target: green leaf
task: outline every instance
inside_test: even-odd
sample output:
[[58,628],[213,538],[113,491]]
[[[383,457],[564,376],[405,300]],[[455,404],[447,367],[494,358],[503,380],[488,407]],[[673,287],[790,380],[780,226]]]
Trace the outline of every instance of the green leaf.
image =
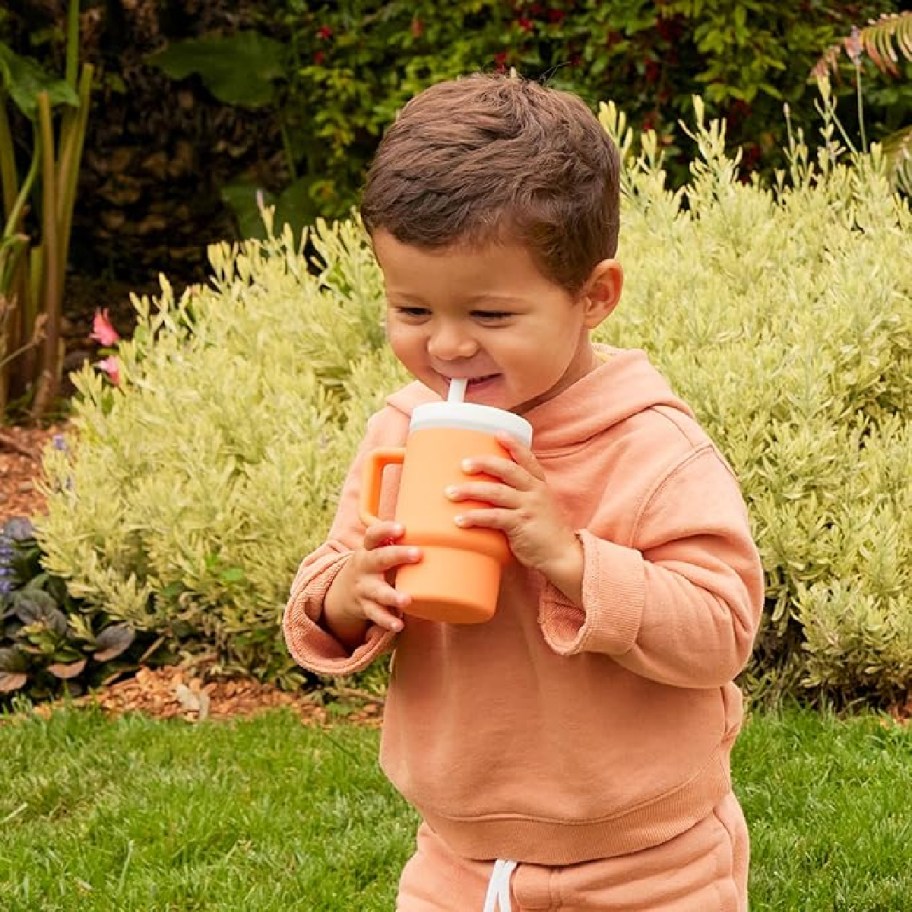
[[274,82],[283,79],[285,72],[282,62],[285,55],[284,45],[255,31],[247,31],[229,36],[215,36],[176,42],[164,50],[148,57],[146,62],[161,69],[172,79],[182,79],[197,72],[213,96],[226,103],[254,108],[270,105],[274,99]]
[[58,79],[44,70],[32,59],[15,54],[8,46],[0,42],[0,83],[9,93],[17,107],[29,118],[35,120],[37,113],[37,97],[42,92],[47,92],[51,105],[66,104],[78,108],[79,99],[74,90],[63,80]]
[[275,230],[279,232],[284,224],[290,224],[295,236],[299,236],[305,225],[310,224],[319,213],[311,194],[311,189],[314,183],[313,178],[305,177],[295,181],[282,191],[276,204],[275,223]]
[[26,671],[28,667],[28,659],[18,648],[0,648],[0,672],[5,673],[16,673]]
[[231,567],[218,574],[219,580],[224,583],[230,583],[243,582],[245,579],[245,574],[243,569],[239,567]]
[[263,204],[267,206],[274,204],[274,196],[254,183],[242,181],[238,181],[222,186],[221,191],[222,200],[230,207],[237,221],[239,234],[242,239],[254,239],[264,240],[267,233],[258,202],[258,194],[262,194]]

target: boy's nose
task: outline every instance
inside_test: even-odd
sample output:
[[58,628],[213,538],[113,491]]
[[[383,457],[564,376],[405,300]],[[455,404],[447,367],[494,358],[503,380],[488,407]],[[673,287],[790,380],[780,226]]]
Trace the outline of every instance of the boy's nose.
[[470,335],[453,326],[435,328],[428,341],[428,352],[432,357],[441,361],[451,361],[473,357],[479,347]]

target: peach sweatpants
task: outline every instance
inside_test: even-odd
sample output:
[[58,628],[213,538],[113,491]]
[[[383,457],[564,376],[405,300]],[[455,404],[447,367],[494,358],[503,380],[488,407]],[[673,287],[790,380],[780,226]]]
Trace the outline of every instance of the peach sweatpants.
[[[708,817],[669,842],[628,855],[561,867],[519,863],[511,880],[512,912],[684,912],[747,912],[747,884],[749,857],[749,839],[744,817],[736,797],[730,793]],[[417,850],[402,872],[396,911],[405,912],[481,912],[494,862],[471,861],[453,854],[428,826],[422,823],[417,836]]]

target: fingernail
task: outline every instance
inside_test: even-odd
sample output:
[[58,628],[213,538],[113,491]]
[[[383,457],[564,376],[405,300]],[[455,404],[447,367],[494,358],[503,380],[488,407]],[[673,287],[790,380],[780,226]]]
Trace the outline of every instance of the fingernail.
[[464,459],[461,463],[461,467],[463,471],[469,473],[474,471],[475,467],[475,463],[470,459]]
[[462,527],[466,524],[466,517],[463,515],[457,515],[454,519],[455,525]]
[[444,492],[446,497],[450,499],[454,499],[458,494],[458,490],[456,486],[451,485],[451,486],[446,487]]
[[419,548],[410,548],[407,553],[408,559],[414,561],[419,560],[421,555]]

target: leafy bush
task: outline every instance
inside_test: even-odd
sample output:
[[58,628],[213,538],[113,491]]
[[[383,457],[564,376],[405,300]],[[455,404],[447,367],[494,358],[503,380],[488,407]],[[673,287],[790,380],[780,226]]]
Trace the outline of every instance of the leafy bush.
[[[623,305],[599,334],[605,340],[646,349],[698,412],[743,481],[767,572],[769,604],[747,685],[757,694],[807,693],[888,701],[912,684],[912,486],[912,260],[907,253],[912,220],[907,204],[891,194],[879,159],[859,159],[855,167],[840,163],[829,122],[819,160],[811,162],[803,146],[792,148],[792,167],[773,190],[738,182],[738,156],[726,158],[720,124],[705,124],[698,100],[697,150],[686,187],[668,190],[654,132],[636,139],[612,106],[602,108],[603,123],[617,136],[626,160],[621,257],[629,275]],[[80,375],[74,438],[68,451],[48,450],[49,514],[38,528],[48,570],[66,579],[70,593],[119,620],[173,638],[179,649],[214,650],[223,660],[271,676],[291,676],[277,624],[299,558],[323,539],[346,467],[370,410],[404,378],[383,345],[380,277],[356,223],[319,224],[304,240],[317,248],[320,268],[310,271],[290,230],[266,241],[211,249],[214,279],[175,301],[166,282],[158,303],[138,299],[139,328],[133,341],[121,345],[123,385],[116,388],[90,372]]]
[[[379,277],[355,224],[319,225],[298,244],[288,230],[279,238],[242,247],[217,246],[209,250],[214,274],[211,286],[192,288],[177,301],[164,278],[160,300],[135,299],[139,322],[132,340],[119,345],[121,383],[116,387],[87,369],[77,378],[76,431],[68,451],[48,450],[46,461],[50,487],[49,514],[39,525],[46,567],[67,578],[70,592],[138,629],[164,634],[178,652],[214,652],[226,668],[242,667],[271,678],[284,678],[293,665],[275,638],[289,583],[301,556],[321,541],[334,507],[333,499],[371,406],[401,375],[383,349]],[[312,243],[327,267],[315,276],[299,251]]]
[[[691,96],[702,93],[712,116],[726,118],[732,139],[745,149],[741,170],[761,169],[768,174],[781,163],[786,131],[783,103],[788,102],[796,128],[815,122],[814,93],[807,85],[812,66],[826,47],[871,17],[901,7],[890,0],[831,3],[784,3],[768,0],[716,4],[685,0],[614,2],[603,0],[554,0],[546,4],[525,0],[479,0],[445,5],[425,0],[409,4],[362,0],[317,4],[300,0],[278,3],[260,0],[262,36],[252,30],[240,36],[211,35],[170,46],[152,60],[177,79],[196,72],[219,99],[236,105],[272,105],[280,119],[291,183],[278,199],[278,211],[311,220],[317,215],[343,216],[352,204],[379,137],[407,99],[434,82],[471,72],[516,69],[523,75],[578,92],[594,107],[601,98],[612,97],[640,126],[656,128],[668,153],[666,165],[676,186],[687,180],[686,139],[677,122],[691,117]],[[895,109],[912,104],[912,90],[890,81],[887,93],[869,106],[869,116],[879,127],[884,106]],[[250,227],[255,188],[242,182],[225,192],[245,228]],[[239,58],[238,38],[243,38],[244,66],[225,66]],[[838,90],[851,95],[853,83],[847,78]],[[286,51],[266,41],[266,34],[286,45]]]
[[688,186],[675,194],[665,189],[654,137],[644,136],[644,150],[634,157],[633,139],[612,107],[602,109],[602,119],[627,149],[627,203],[622,221],[621,259],[629,264],[625,301],[605,327],[607,339],[648,349],[723,448],[742,481],[767,573],[767,610],[748,685],[772,694],[809,688],[846,698],[894,699],[912,686],[912,485],[912,258],[908,253],[912,221],[908,204],[891,194],[880,160],[857,159],[856,168],[839,164],[832,120],[825,121],[819,161],[809,162],[804,147],[794,148],[788,187],[782,174],[776,191],[736,182],[737,160],[724,157],[724,134],[715,126],[696,132],[699,150]]
[[86,686],[136,667],[137,659],[149,650],[149,642],[137,638],[127,624],[112,623],[105,612],[78,604],[68,593],[63,580],[47,573],[39,565],[40,552],[30,520],[18,517],[6,521],[0,534],[0,706],[8,695],[24,689],[33,697],[55,696],[64,693],[78,693]]

